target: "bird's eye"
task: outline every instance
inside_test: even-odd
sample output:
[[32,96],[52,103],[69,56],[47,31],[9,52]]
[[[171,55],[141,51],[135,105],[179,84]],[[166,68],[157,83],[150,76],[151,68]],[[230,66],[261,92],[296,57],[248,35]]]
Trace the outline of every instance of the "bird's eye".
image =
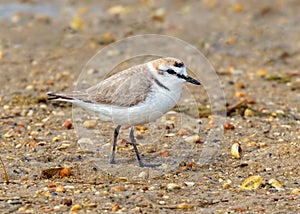
[[173,69],[167,69],[166,72],[172,75],[177,74]]
[[175,67],[179,67],[180,68],[184,66],[183,62],[175,62],[174,65]]

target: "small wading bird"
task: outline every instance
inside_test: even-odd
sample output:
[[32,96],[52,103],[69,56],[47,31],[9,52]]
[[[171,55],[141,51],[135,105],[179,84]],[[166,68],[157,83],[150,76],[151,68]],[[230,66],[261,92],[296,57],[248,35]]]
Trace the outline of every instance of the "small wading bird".
[[48,93],[49,100],[54,100],[70,102],[91,112],[95,112],[101,121],[110,121],[117,125],[114,132],[112,151],[110,163],[115,165],[115,154],[120,127],[124,125],[131,125],[130,138],[138,160],[141,167],[150,166],[143,162],[138,150],[134,135],[134,129],[135,125],[147,123],[156,120],[176,105],[180,97],[184,82],[188,82],[197,85],[201,85],[198,81],[187,75],[186,68],[182,61],[174,58],[169,57],[167,58],[161,58],[142,64],[134,66],[115,74],[95,85],[89,88],[84,91],[67,94],[62,94]]

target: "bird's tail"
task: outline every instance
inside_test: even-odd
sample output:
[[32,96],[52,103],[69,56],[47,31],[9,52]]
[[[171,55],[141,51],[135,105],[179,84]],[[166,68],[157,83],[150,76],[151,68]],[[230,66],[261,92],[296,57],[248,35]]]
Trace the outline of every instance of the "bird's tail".
[[46,94],[48,95],[48,99],[49,101],[54,100],[62,101],[71,102],[75,99],[70,93],[70,95],[68,94],[57,94],[49,92]]

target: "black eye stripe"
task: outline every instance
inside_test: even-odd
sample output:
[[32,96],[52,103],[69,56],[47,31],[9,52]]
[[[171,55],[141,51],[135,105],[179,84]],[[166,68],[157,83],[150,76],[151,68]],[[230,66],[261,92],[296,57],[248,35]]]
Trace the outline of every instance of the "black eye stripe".
[[176,75],[177,77],[182,79],[186,79],[186,76],[185,75],[176,73],[174,70],[170,69],[169,69],[167,70],[166,71],[166,72],[172,75]]

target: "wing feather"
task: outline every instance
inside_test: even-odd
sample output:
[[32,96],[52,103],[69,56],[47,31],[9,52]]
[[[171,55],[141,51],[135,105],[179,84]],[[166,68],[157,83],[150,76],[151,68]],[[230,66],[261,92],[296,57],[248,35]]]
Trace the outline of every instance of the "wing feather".
[[104,80],[98,84],[87,89],[86,92],[87,96],[84,101],[95,103],[114,105],[125,107],[129,107],[137,104],[144,101],[147,97],[151,89],[153,82],[153,77],[146,64],[142,64],[130,68],[120,72]]

